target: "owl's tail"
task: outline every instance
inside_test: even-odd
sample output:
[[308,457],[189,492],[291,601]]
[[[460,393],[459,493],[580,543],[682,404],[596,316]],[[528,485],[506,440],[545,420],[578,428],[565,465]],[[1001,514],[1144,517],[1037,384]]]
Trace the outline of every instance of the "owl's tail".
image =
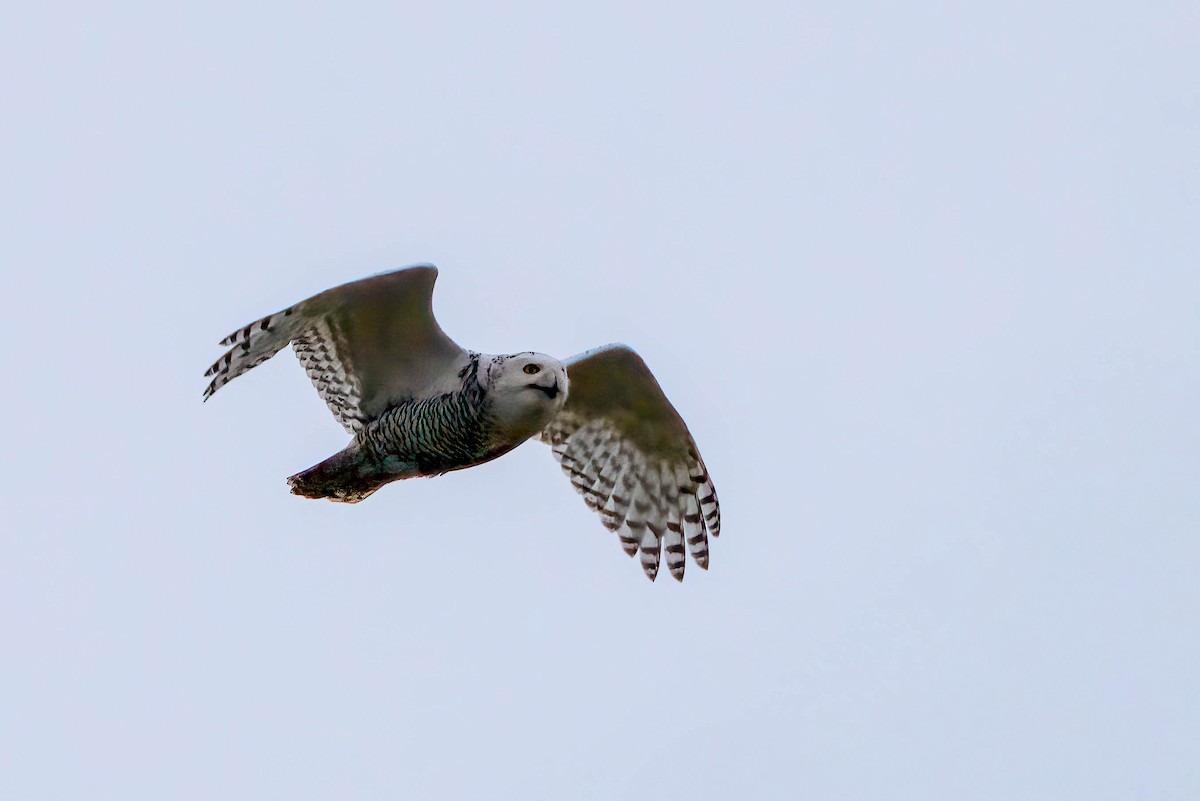
[[357,443],[352,443],[349,447],[320,463],[287,479],[293,494],[315,499],[326,498],[337,502],[356,503],[368,497],[385,484],[405,476],[401,474],[381,472],[374,460],[366,458]]

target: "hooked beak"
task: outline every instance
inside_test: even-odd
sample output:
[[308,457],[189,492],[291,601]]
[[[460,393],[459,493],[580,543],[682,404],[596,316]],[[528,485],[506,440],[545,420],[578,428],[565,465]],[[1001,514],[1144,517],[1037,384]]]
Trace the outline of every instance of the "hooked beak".
[[556,377],[553,385],[549,387],[535,384],[530,386],[533,388],[543,393],[550,399],[554,399],[558,396],[560,389],[557,377]]

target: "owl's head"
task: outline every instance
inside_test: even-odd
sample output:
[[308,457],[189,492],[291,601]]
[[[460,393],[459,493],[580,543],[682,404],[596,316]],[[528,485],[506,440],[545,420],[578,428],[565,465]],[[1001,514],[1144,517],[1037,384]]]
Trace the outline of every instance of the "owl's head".
[[545,354],[526,352],[492,358],[486,365],[486,373],[482,378],[490,403],[490,411],[495,421],[507,430],[511,436],[526,438],[542,430],[565,404],[568,390],[568,379],[565,367],[557,360]]

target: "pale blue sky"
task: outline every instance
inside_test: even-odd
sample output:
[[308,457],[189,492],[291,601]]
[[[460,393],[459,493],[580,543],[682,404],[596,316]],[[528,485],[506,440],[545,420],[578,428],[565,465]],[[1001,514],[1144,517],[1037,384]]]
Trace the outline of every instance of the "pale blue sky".
[[[1200,7],[1195,3],[954,3],[450,4],[137,3],[29,3],[0,10],[2,89],[0,240],[7,292],[0,632],[0,797],[16,799],[881,799],[1194,799],[1200,796],[1200,422]],[[334,284],[419,260],[442,268],[434,305],[445,329],[464,346],[494,352],[533,349],[564,356],[613,340],[636,346],[690,425],[720,490],[725,523],[708,571],[651,584],[574,494],[544,447],[533,443],[481,469],[390,486],[361,506],[345,507],[290,497],[283,479],[345,445],[345,436],[286,353],[201,405],[202,375],[228,330]]]

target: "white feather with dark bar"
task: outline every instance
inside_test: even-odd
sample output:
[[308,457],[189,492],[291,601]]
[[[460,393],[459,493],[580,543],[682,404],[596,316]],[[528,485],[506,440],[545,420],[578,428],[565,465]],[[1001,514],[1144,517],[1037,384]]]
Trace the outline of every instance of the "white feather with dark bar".
[[708,535],[719,535],[720,517],[717,495],[689,431],[640,357],[625,345],[608,345],[566,360],[565,364],[571,385],[566,407],[541,435],[590,509],[598,511],[605,526],[616,532],[627,555],[638,555],[648,578],[655,579],[664,552],[671,575],[681,581],[685,572],[684,540],[700,568],[708,568]]

